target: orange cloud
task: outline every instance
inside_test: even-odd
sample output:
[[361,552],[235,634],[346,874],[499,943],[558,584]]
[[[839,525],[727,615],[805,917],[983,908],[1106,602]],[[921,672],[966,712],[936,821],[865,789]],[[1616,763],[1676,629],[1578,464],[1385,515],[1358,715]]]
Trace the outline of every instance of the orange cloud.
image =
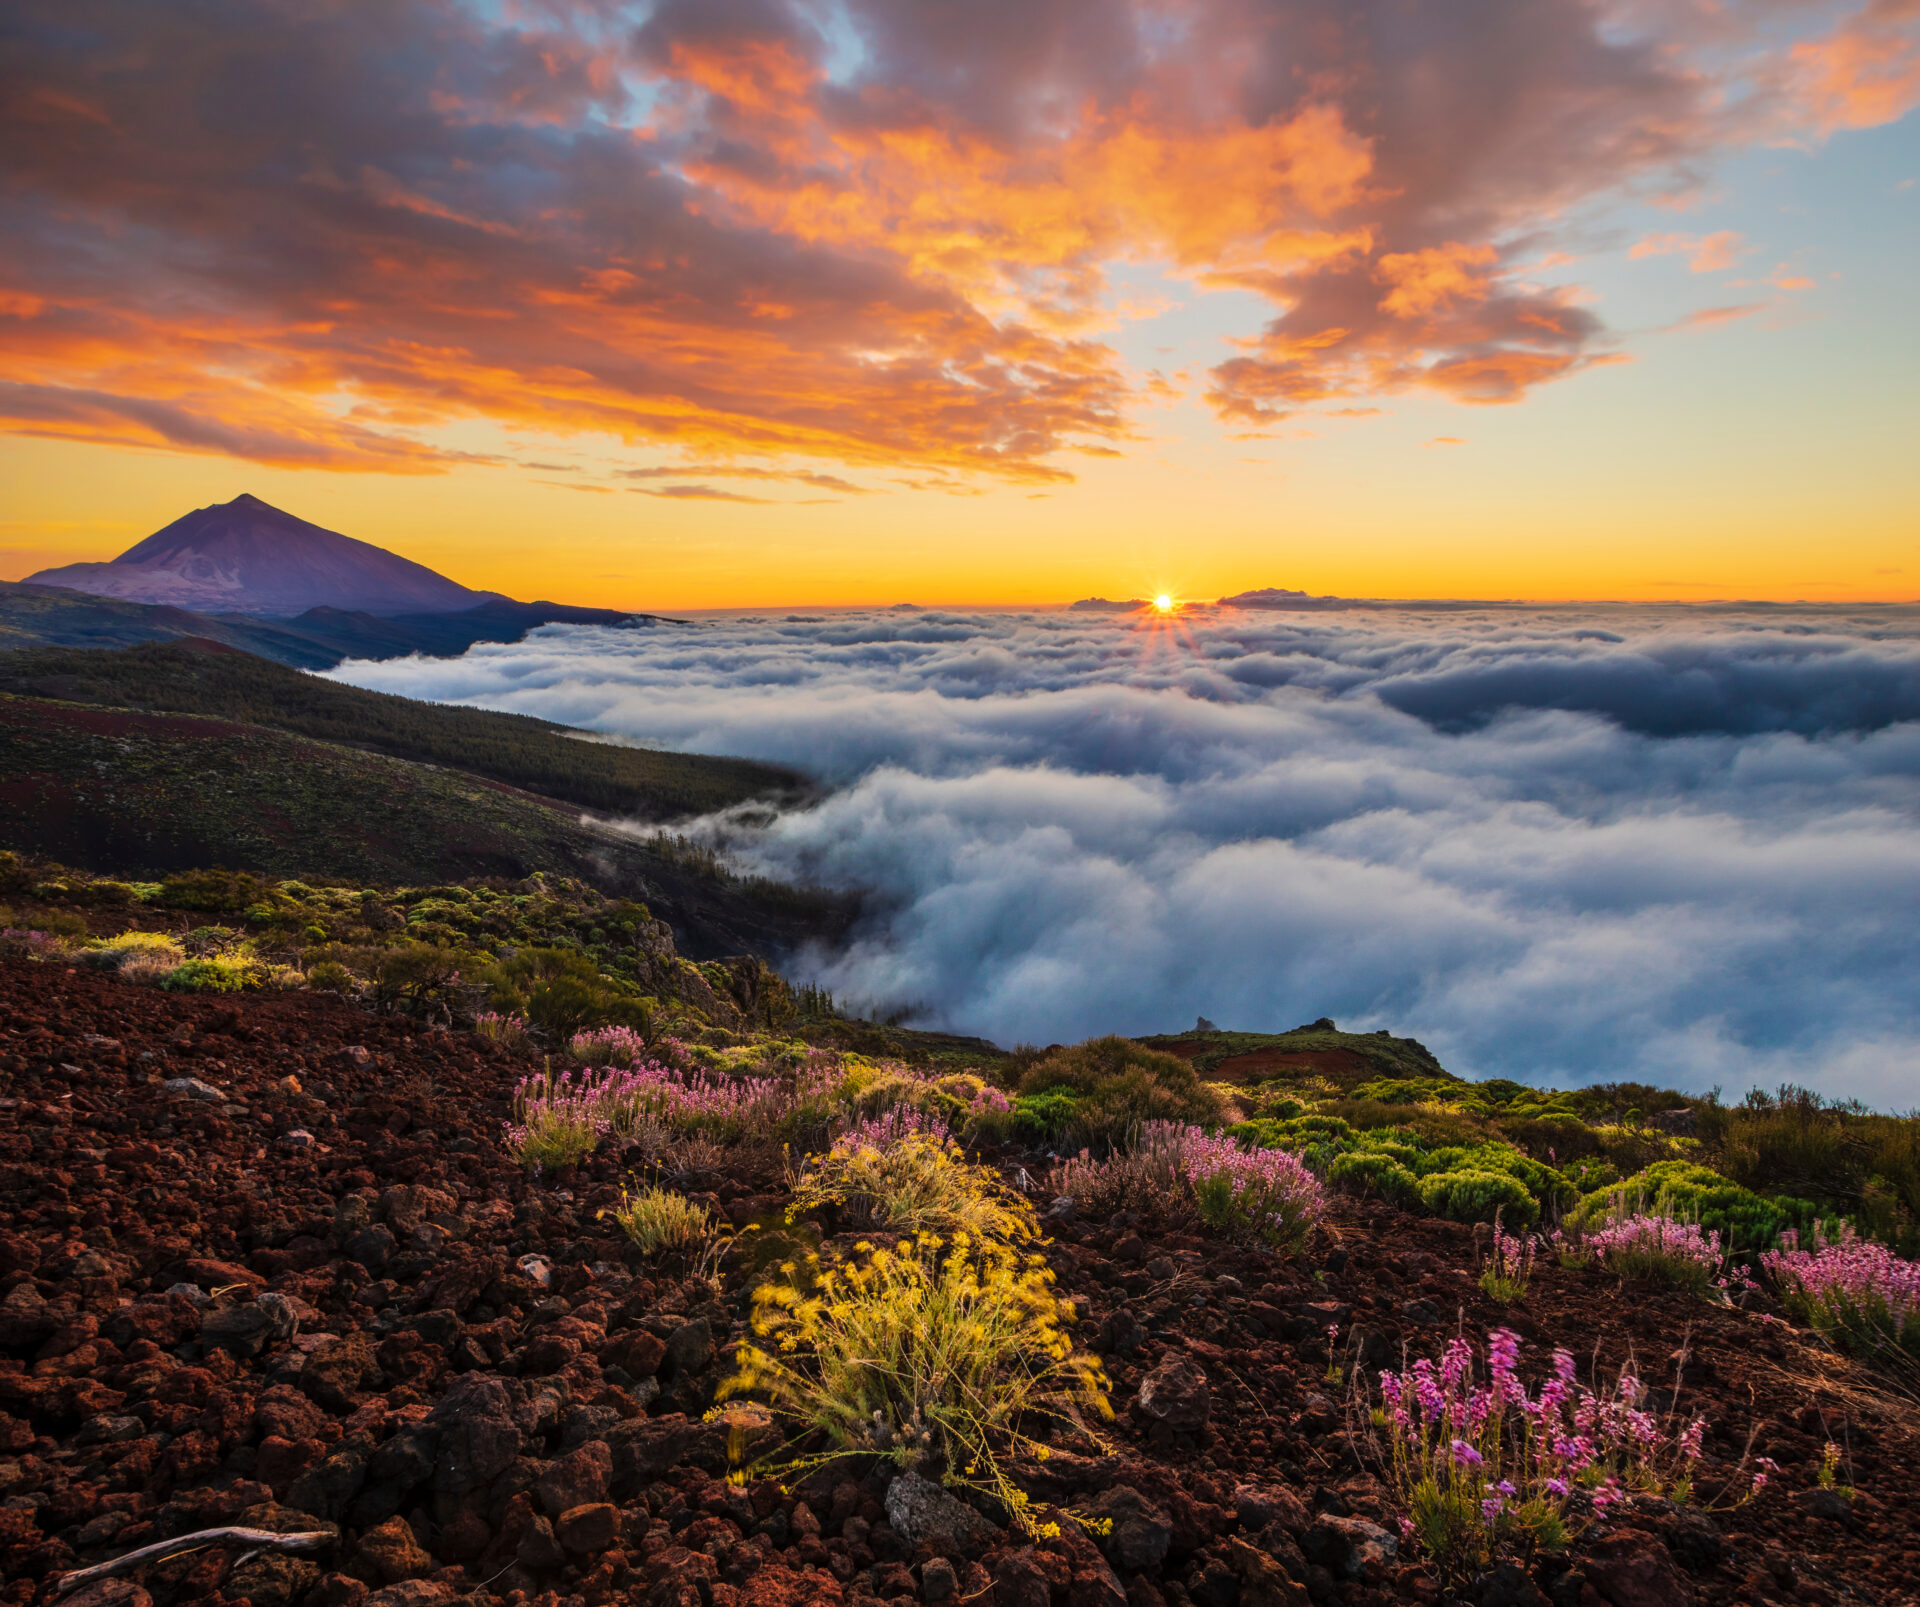
[[1764,310],[1769,305],[1766,301],[1710,307],[1696,310],[1666,328],[1671,332],[1715,327],[1746,318]]
[[1648,236],[1635,243],[1629,252],[1630,259],[1640,259],[1656,255],[1683,254],[1689,257],[1689,268],[1696,273],[1724,271],[1733,267],[1739,256],[1749,249],[1742,235],[1729,229],[1704,236],[1692,236],[1672,233]]
[[1380,303],[1381,309],[1399,318],[1421,317],[1451,304],[1484,302],[1490,291],[1488,270],[1498,261],[1498,252],[1490,245],[1471,246],[1453,242],[1414,252],[1386,254],[1377,260],[1377,276],[1393,287]]
[[1797,42],[1791,49],[1788,75],[1802,115],[1821,133],[1879,126],[1898,120],[1920,103],[1920,0],[1873,0],[1823,39]]
[[[1121,451],[1169,382],[1130,371],[1101,333],[1164,304],[1120,281],[1120,268],[1148,267],[1199,290],[1249,291],[1266,306],[1205,387],[1221,419],[1262,429],[1297,408],[1428,389],[1467,403],[1504,402],[1617,356],[1578,291],[1526,284],[1571,210],[1694,164],[1727,134],[1722,78],[1673,19],[1666,49],[1613,38],[1585,0],[1492,0],[1427,33],[1344,1],[985,0],[966,8],[843,0],[831,29],[795,0],[656,0],[642,22],[615,28],[590,6],[460,7],[451,0],[332,0],[300,23],[236,0],[178,9],[121,0],[14,0],[21,20],[0,73],[0,129],[10,165],[0,237],[0,426],[28,433],[326,468],[422,473],[477,456],[446,443],[471,421],[554,435],[600,434],[699,466],[649,495],[704,496],[714,481],[780,473],[719,464],[811,461],[789,481],[843,495],[848,467],[955,491],[985,479],[1054,484],[1074,454]],[[1832,32],[1758,57],[1813,129],[1885,120],[1920,96],[1912,41],[1920,0],[1872,0]],[[1729,232],[1643,240],[1633,254],[1683,249],[1698,272],[1728,267],[1744,244]]]

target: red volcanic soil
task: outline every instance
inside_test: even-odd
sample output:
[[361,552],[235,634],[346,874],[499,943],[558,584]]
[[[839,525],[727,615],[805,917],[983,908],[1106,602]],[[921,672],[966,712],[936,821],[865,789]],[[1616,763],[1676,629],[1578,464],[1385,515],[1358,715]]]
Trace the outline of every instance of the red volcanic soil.
[[[1550,1265],[1521,1305],[1495,1306],[1478,1289],[1472,1230],[1341,1200],[1310,1256],[1288,1262],[1133,1217],[1055,1223],[1048,1258],[1082,1310],[1076,1337],[1105,1355],[1119,1416],[1109,1457],[1059,1453],[1018,1470],[1036,1498],[1116,1518],[1112,1533],[1032,1544],[994,1529],[917,1542],[889,1519],[889,1467],[848,1460],[794,1483],[728,1484],[725,1431],[701,1420],[741,1326],[751,1277],[731,1260],[719,1289],[638,1257],[595,1216],[617,1194],[613,1159],[538,1185],[513,1168],[497,1141],[518,1066],[468,1035],[424,1031],[312,994],[220,1002],[143,990],[58,963],[0,962],[0,1603],[50,1603],[61,1572],[218,1523],[336,1535],[312,1560],[206,1548],[66,1599],[85,1607],[252,1603],[259,1607],[424,1607],[456,1597],[536,1607],[967,1601],[1017,1607],[1367,1607],[1455,1599],[1492,1607],[1671,1607],[1723,1603],[1896,1603],[1920,1600],[1919,1445],[1911,1408],[1862,1368],[1753,1315]],[[1530,1383],[1555,1344],[1608,1368],[1633,1354],[1652,1382],[1685,1350],[1682,1408],[1709,1417],[1703,1494],[1716,1495],[1748,1448],[1781,1464],[1773,1485],[1749,1505],[1709,1513],[1636,1498],[1581,1535],[1567,1557],[1498,1571],[1453,1593],[1396,1545],[1396,1516],[1368,1451],[1364,1416],[1327,1376],[1329,1323],[1349,1367],[1436,1354],[1455,1331],[1517,1330]],[[776,1154],[734,1152],[739,1173],[682,1183],[740,1223],[782,1204]],[[1847,1447],[1854,1501],[1810,1488],[1827,1439]],[[1158,1420],[1137,1401],[1144,1378],[1158,1372]]]
[[[1287,1050],[1275,1048],[1252,1051],[1223,1059],[1212,1069],[1213,1080],[1246,1083],[1260,1081],[1282,1071],[1300,1071],[1348,1080],[1363,1079],[1376,1074],[1376,1069],[1364,1056],[1344,1048],[1321,1050]],[[1166,1045],[1167,1051],[1190,1061],[1211,1046],[1204,1040],[1190,1040]]]

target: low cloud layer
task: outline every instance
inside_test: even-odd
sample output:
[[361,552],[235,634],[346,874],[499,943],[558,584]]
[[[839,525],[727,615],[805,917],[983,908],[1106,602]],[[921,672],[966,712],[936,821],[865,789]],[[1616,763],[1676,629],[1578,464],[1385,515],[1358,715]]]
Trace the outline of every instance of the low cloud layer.
[[803,956],[800,968],[850,1001],[1008,1042],[1175,1029],[1201,1015],[1238,1028],[1283,1028],[1318,1016],[1420,1036],[1462,1073],[1580,1081],[1635,1077],[1732,1092],[1789,1078],[1905,1109],[1920,1084],[1920,611],[1895,609],[1713,610],[1673,608],[1198,615],[1171,626],[1066,614],[773,614],[643,631],[556,629],[455,660],[346,665],[338,674],[364,686],[543,715],[637,741],[795,762],[840,788],[823,804],[754,829],[720,818],[698,828],[759,870],[872,891],[872,922],[844,952]]

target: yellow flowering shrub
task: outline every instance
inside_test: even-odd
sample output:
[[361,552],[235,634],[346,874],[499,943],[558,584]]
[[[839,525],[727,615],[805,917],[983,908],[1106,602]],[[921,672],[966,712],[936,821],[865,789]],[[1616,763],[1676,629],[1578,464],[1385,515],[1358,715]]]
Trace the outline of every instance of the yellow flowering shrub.
[[763,1399],[801,1435],[819,1430],[832,1448],[801,1460],[816,1463],[847,1453],[875,1453],[998,1499],[1029,1534],[1043,1531],[1028,1515],[1029,1499],[1006,1475],[1002,1459],[1019,1450],[1046,1457],[1046,1446],[1022,1429],[1043,1422],[1068,1423],[1093,1437],[1086,1416],[1111,1420],[1106,1378],[1098,1358],[1075,1350],[1068,1336],[1074,1306],[1056,1294],[1045,1261],[995,1240],[959,1231],[949,1239],[929,1234],[906,1238],[893,1248],[861,1243],[852,1262],[825,1267],[817,1256],[784,1263],[755,1293],[750,1340],[736,1348],[737,1371],[721,1384],[720,1399],[751,1393]]
[[794,1189],[789,1218],[828,1203],[840,1204],[872,1227],[903,1233],[965,1233],[974,1238],[1021,1242],[1038,1236],[1032,1205],[1001,1183],[991,1168],[967,1163],[959,1146],[947,1137],[922,1131],[911,1131],[883,1143],[860,1133],[845,1135],[825,1154],[812,1156]]
[[708,1210],[674,1191],[653,1187],[631,1194],[623,1187],[619,1205],[597,1213],[602,1217],[611,1217],[641,1251],[648,1254],[664,1249],[689,1249],[699,1246],[707,1237],[712,1225]]

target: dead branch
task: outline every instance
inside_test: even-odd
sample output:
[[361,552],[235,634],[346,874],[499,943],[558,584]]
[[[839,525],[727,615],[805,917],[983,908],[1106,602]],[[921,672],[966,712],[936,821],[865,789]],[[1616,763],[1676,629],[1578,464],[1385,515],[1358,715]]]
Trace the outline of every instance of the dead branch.
[[314,1550],[334,1542],[338,1536],[327,1530],[283,1534],[242,1527],[226,1526],[194,1532],[147,1545],[116,1559],[65,1574],[55,1588],[56,1597],[88,1583],[125,1574],[169,1557],[218,1545],[252,1546],[256,1552],[267,1550],[290,1552]]

